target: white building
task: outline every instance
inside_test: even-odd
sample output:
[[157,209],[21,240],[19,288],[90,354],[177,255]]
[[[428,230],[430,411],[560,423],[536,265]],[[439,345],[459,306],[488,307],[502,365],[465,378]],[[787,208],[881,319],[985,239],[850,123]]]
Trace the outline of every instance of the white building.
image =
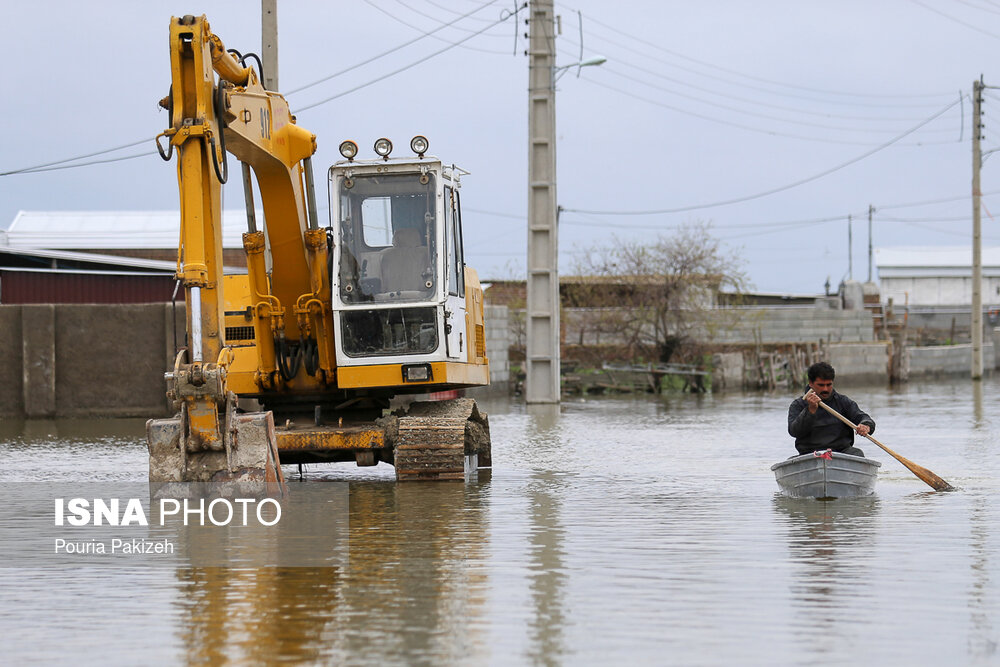
[[[875,249],[875,259],[879,278],[881,298],[883,302],[891,298],[896,305],[925,306],[970,306],[972,301],[972,254],[970,246],[939,246],[935,247],[901,247],[881,248]],[[1000,303],[1000,247],[984,248],[982,250],[982,300],[985,308]]]

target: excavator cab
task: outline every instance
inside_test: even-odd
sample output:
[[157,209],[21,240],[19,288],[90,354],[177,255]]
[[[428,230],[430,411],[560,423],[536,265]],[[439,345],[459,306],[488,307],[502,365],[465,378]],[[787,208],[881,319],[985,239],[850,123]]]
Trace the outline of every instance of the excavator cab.
[[[434,377],[435,363],[468,362],[470,336],[466,298],[466,268],[464,264],[459,190],[461,170],[420,152],[414,159],[391,159],[386,153],[376,160],[356,160],[357,148],[353,142],[343,142],[342,153],[349,158],[332,165],[329,174],[331,213],[335,245],[332,287],[337,367],[342,372],[349,368],[394,366],[398,371],[397,383],[438,382],[447,379]],[[426,139],[417,136],[410,144],[426,150]],[[390,143],[383,138],[376,143],[376,150]]]

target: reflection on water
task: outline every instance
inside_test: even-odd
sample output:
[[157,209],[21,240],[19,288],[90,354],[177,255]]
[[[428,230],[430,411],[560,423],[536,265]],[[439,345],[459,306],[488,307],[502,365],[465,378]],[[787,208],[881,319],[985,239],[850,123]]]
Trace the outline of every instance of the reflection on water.
[[390,660],[392,656],[406,655],[418,662],[457,661],[464,653],[463,642],[475,642],[474,620],[484,615],[486,576],[471,565],[482,558],[487,521],[482,520],[489,486],[419,483],[401,484],[351,483],[350,554],[345,567],[233,569],[211,568],[177,570],[183,643],[188,649],[188,664],[218,664],[226,659],[239,663],[263,664],[275,655],[292,662],[341,661],[360,655]]
[[972,382],[973,396],[973,412],[976,426],[980,427],[984,425],[984,389],[983,382]]
[[852,631],[851,624],[866,622],[861,618],[848,618],[844,613],[858,597],[863,597],[873,575],[868,566],[874,552],[876,535],[875,520],[880,509],[880,502],[877,496],[829,501],[790,498],[777,494],[772,502],[779,521],[787,530],[785,540],[789,551],[791,604],[800,616],[800,623],[810,628],[815,651],[832,654],[843,633]]
[[349,633],[339,632],[347,655],[362,655],[371,650],[370,621],[377,618],[382,646],[375,650],[377,654],[410,656],[419,660],[453,660],[463,655],[463,643],[472,639],[467,621],[483,615],[485,575],[474,563],[481,561],[489,521],[484,517],[490,487],[416,482],[411,484],[351,485],[351,542],[348,572],[350,583],[340,591],[344,605],[333,621]]
[[332,568],[277,568],[243,569],[204,568],[177,570],[179,596],[175,604],[181,612],[180,632],[182,645],[186,648],[186,664],[265,664],[271,656],[280,655],[293,662],[309,662],[318,659],[326,651],[322,648],[321,631],[336,609],[336,570]]
[[972,580],[969,595],[969,621],[971,628],[968,648],[971,655],[978,659],[994,661],[1000,656],[1000,633],[996,631],[997,617],[997,601],[992,590],[998,569],[998,554],[991,544],[995,544],[994,524],[990,526],[991,517],[987,504],[989,500],[982,495],[973,500],[971,508],[970,526],[971,568]]
[[[1000,383],[990,378],[978,393],[967,381],[905,387],[904,391],[853,387],[849,393],[877,418],[882,442],[962,488],[958,493],[935,493],[886,454],[870,452],[882,464],[874,497],[827,502],[779,496],[770,466],[794,453],[783,426],[790,396],[761,394],[579,399],[556,406],[529,406],[500,400],[489,405],[495,469],[476,483],[393,483],[391,468],[308,467],[308,480],[348,481],[350,553],[338,567],[304,568],[135,570],[102,568],[50,570],[0,568],[0,627],[11,662],[117,664],[762,664],[996,664],[1000,639],[1000,509],[997,504],[1000,473]],[[0,432],[0,478],[4,480],[143,479],[145,460],[142,425],[105,423],[13,428]]]
[[[565,530],[560,521],[562,489],[566,482],[549,471],[538,471],[533,474],[527,486],[527,498],[529,503],[530,547],[529,570],[532,607],[534,611],[529,635],[530,645],[528,655],[535,664],[549,664],[567,651],[562,630],[566,621],[564,591],[567,579],[564,548]],[[561,454],[562,444],[558,437],[559,407],[554,405],[531,405],[528,411],[530,419],[526,441],[556,457]]]

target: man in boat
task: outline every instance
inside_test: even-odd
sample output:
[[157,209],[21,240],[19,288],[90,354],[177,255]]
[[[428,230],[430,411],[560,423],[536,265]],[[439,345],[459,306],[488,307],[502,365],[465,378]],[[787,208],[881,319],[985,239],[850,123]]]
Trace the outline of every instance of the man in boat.
[[[857,456],[864,456],[862,450],[854,446],[854,433],[864,436],[875,432],[875,423],[869,415],[861,410],[855,401],[833,389],[835,369],[828,362],[818,362],[808,368],[809,391],[803,397],[797,398],[790,406],[788,416],[788,432],[795,440],[795,446],[799,454],[803,454],[830,449],[834,451]],[[819,407],[822,401],[858,426],[853,430],[828,412]]]

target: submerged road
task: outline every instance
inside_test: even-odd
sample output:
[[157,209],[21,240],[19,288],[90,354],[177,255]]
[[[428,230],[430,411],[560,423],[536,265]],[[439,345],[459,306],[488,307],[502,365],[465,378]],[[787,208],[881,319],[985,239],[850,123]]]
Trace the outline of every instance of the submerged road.
[[[680,664],[998,664],[1000,651],[1000,382],[991,378],[978,389],[966,380],[890,388],[837,386],[876,418],[879,441],[959,487],[956,493],[936,493],[867,440],[857,444],[883,464],[873,498],[828,502],[780,498],[769,466],[795,453],[784,425],[791,394],[757,394],[574,399],[555,409],[502,400],[489,402],[495,469],[476,483],[394,483],[390,467],[309,466],[305,478],[346,485],[349,495],[349,556],[338,568],[32,567],[0,562],[0,633],[5,637],[3,661],[90,664]],[[5,482],[144,481],[146,463],[143,424],[134,420],[10,423],[0,425],[0,478]]]

